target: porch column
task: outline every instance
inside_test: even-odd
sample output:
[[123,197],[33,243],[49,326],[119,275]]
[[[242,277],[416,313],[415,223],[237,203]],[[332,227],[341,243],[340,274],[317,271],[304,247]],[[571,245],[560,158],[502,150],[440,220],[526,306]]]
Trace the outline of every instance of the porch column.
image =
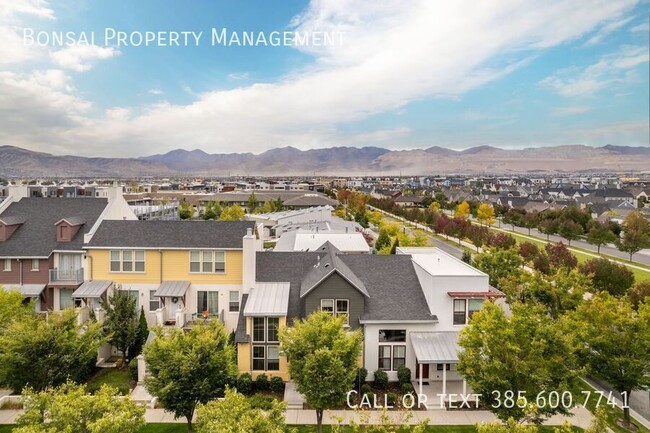
[[445,395],[446,397],[446,379],[447,375],[446,374],[446,370],[447,364],[443,364],[443,378],[442,389],[443,399]]
[[462,392],[466,397],[467,393],[467,383],[465,378],[463,378]]
[[423,367],[421,363],[419,363],[419,394],[422,395],[423,393]]

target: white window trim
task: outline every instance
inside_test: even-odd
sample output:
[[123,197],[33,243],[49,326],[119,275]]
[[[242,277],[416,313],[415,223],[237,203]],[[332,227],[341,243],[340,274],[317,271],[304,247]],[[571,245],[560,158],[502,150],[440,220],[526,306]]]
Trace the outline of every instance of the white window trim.
[[[40,260],[38,259],[32,259],[31,262],[32,263],[31,267],[31,271],[37,272],[40,271]],[[36,265],[36,266],[33,265],[37,264]]]
[[12,267],[11,263],[11,259],[4,259],[3,266],[3,271],[6,272],[11,272]]
[[[455,326],[464,326],[468,324],[470,319],[469,312],[470,312],[469,305],[471,300],[480,300],[478,299],[480,298],[455,298],[453,303],[452,301],[452,325]],[[454,323],[455,308],[454,305],[456,300],[461,300],[465,301],[465,318],[464,323],[460,324],[458,324]],[[485,302],[485,300],[484,299],[480,299],[481,301]],[[480,310],[481,309],[477,310],[474,310],[475,312]]]
[[[215,250],[206,249],[204,250],[193,250],[189,251],[189,265],[188,272],[191,274],[214,274],[225,275],[227,272],[226,255],[226,251],[221,249]],[[212,258],[211,262],[213,271],[209,272],[205,272],[202,270],[203,266],[203,251],[210,251],[212,254]],[[191,271],[192,263],[198,263],[192,261],[192,252],[199,252],[199,271]],[[223,271],[216,271],[216,264],[222,262],[216,260],[218,252],[223,253]]]
[[[109,273],[140,274],[146,273],[146,253],[144,250],[136,249],[133,250],[129,249],[120,250],[114,249],[109,251]],[[129,271],[124,271],[123,268],[124,261],[123,254],[126,251],[130,251],[132,255],[132,259],[130,261],[132,265],[133,270]],[[117,261],[113,260],[112,259],[112,252],[116,252],[115,251],[119,253],[119,259],[117,262],[120,264],[120,270],[116,271],[112,270],[111,264]],[[136,262],[143,262],[143,271],[136,271]],[[140,250],[143,254],[143,261],[136,260],[136,252],[140,252]]]
[[203,312],[199,313],[198,309],[199,307],[199,293],[215,293],[217,298],[217,312],[213,314],[208,309],[208,317],[216,317],[220,316],[219,299],[219,291],[209,290],[197,290],[196,293],[196,308],[197,316]]
[[397,371],[394,364],[395,358],[395,346],[404,347],[404,365],[406,365],[407,356],[407,347],[406,342],[395,342],[385,343],[383,342],[378,344],[378,354],[377,358],[378,364],[379,369],[379,359],[380,359],[379,355],[381,350],[380,347],[390,347],[390,369],[384,371]]
[[[321,311],[323,311],[323,301],[332,301],[333,303],[332,309],[333,308],[332,312],[327,311],[328,314],[332,314],[334,317],[338,317],[339,314],[346,314],[346,321],[345,326],[349,326],[350,314],[350,300],[343,298],[338,299],[326,298],[320,300]],[[336,304],[340,301],[345,301],[347,304],[347,312],[339,312]]]
[[[161,301],[159,297],[156,297],[152,295],[157,291],[155,290],[149,290],[149,297],[148,310],[150,313],[153,312],[157,311],[161,306]],[[159,307],[154,310],[151,310],[151,302],[153,301],[157,302],[158,306]]]
[[[228,312],[232,314],[239,314],[239,313],[241,309],[241,299],[240,292],[236,290],[237,291],[229,291]],[[231,296],[233,292],[237,294],[237,310],[235,311],[231,311],[231,305],[234,301],[231,300]]]

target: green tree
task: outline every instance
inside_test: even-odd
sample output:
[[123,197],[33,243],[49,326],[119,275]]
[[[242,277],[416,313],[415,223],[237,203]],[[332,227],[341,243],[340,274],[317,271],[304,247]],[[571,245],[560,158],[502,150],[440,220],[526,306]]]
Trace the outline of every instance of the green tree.
[[191,203],[185,198],[183,198],[179,203],[179,216],[181,220],[190,219],[194,214],[194,209]]
[[217,219],[220,215],[222,211],[221,207],[217,201],[211,201],[206,204],[206,207],[202,215],[202,219],[207,220],[212,220]]
[[336,317],[324,312],[314,312],[305,319],[295,321],[292,327],[280,329],[280,343],[289,363],[289,372],[296,385],[297,391],[303,395],[310,406],[316,410],[318,431],[322,433],[323,410],[342,405],[345,401],[347,392],[352,388],[356,375],[358,359],[362,348],[362,334],[358,331],[349,332],[344,328],[345,316]]
[[[604,292],[595,296],[578,307],[576,311],[566,317],[564,329],[574,340],[575,352],[587,367],[589,373],[606,380],[616,391],[629,395],[632,391],[642,389],[650,385],[650,304],[643,302],[639,304],[638,311],[634,310],[630,301],[626,298],[617,299]],[[625,426],[630,428],[630,418],[629,407],[623,409]]]
[[273,399],[270,409],[263,411],[258,408],[253,408],[247,397],[227,387],[225,397],[222,401],[211,401],[204,405],[200,403],[197,408],[196,433],[205,433],[221,432],[236,433],[262,432],[267,433],[285,433],[284,411],[287,404]]
[[634,274],[624,265],[616,263],[604,258],[595,259],[595,258],[582,263],[577,267],[582,274],[589,275],[592,279],[594,288],[599,291],[605,291],[614,296],[620,296],[625,295],[634,283]]
[[547,241],[551,240],[550,239],[550,235],[556,234],[558,230],[559,224],[557,220],[548,218],[540,221],[538,226],[538,230],[542,233],[547,235]]
[[28,386],[38,391],[54,386],[58,386],[70,379],[77,382],[85,380],[94,369],[98,349],[104,341],[101,324],[88,322],[81,326],[77,324],[77,316],[75,310],[69,309],[60,313],[50,314],[48,321],[32,316],[24,317],[11,323],[0,337],[0,385],[10,388],[17,392]]
[[376,242],[375,243],[375,249],[380,250],[385,247],[385,246],[390,245],[391,240],[387,230],[386,229],[382,227],[379,232],[379,235]]
[[79,385],[69,382],[57,388],[53,388],[40,392],[35,392],[30,389],[25,390],[23,402],[25,411],[17,420],[17,427],[12,430],[16,433],[137,433],[145,424],[144,416],[145,410],[143,406],[139,405],[129,397],[121,398],[117,389],[104,385],[92,395],[87,392],[85,385]]
[[17,290],[6,290],[0,285],[0,335],[15,321],[19,321],[30,317],[33,313],[33,309],[30,308],[30,304],[25,305],[23,302],[25,297]]
[[646,300],[646,298],[650,298],[650,280],[646,280],[637,283],[628,293],[628,297],[634,309],[638,310],[639,305],[643,302],[650,303],[650,300]]
[[[577,378],[576,364],[566,335],[548,315],[542,307],[537,305],[516,303],[512,305],[512,313],[509,318],[500,307],[489,302],[484,304],[482,309],[474,314],[469,325],[460,332],[459,344],[463,349],[459,354],[458,369],[468,381],[475,393],[482,394],[484,403],[502,422],[512,418],[518,421],[527,418],[536,423],[540,423],[546,418],[558,413],[566,414],[569,410],[561,406],[540,405],[534,414],[527,414],[525,405],[517,404],[519,399],[518,392],[521,392],[534,403],[537,396],[554,391],[561,393],[567,391]],[[503,404],[509,393],[514,391],[514,405]]]
[[136,305],[138,300],[126,290],[115,290],[111,296],[109,296],[107,301],[102,301],[101,304],[106,313],[103,325],[108,337],[110,343],[122,352],[122,365],[126,366],[128,361],[132,356],[127,350],[133,346],[138,336],[138,325]]
[[591,244],[597,246],[597,251],[599,255],[601,246],[606,244],[615,242],[617,240],[617,236],[611,231],[608,225],[595,220],[591,220],[588,225],[588,231],[586,235],[586,241]]
[[583,228],[577,223],[571,220],[566,220],[559,224],[558,230],[558,234],[564,238],[568,240],[568,245],[570,246],[572,240],[578,239],[583,233]]
[[398,237],[396,237],[392,245],[390,250],[390,254],[395,255],[396,253],[397,248],[400,246],[400,242]]
[[150,375],[145,380],[146,389],[153,395],[157,396],[164,407],[174,413],[176,418],[186,417],[188,432],[192,432],[192,418],[198,403],[206,404],[210,400],[223,396],[227,385],[232,384],[237,374],[234,347],[228,343],[228,335],[223,325],[217,319],[205,324],[195,325],[189,332],[176,328],[166,333],[159,327],[154,329],[155,338],[145,346],[144,353]]
[[138,355],[140,355],[145,344],[149,334],[149,330],[144,310],[144,307],[141,307],[138,322],[136,333],[136,338],[133,343],[128,350],[129,358],[132,362]]
[[253,213],[255,210],[259,205],[259,201],[258,201],[254,192],[252,192],[249,196],[247,204],[247,208],[249,213]]
[[632,261],[632,255],[641,250],[641,249],[650,247],[650,222],[638,211],[632,212],[626,217],[622,226],[622,234],[620,239],[617,244],[618,250],[626,252],[630,255],[630,261]]
[[521,267],[523,263],[521,258],[517,252],[513,249],[499,250],[491,247],[488,251],[475,255],[473,262],[473,266],[489,275],[491,285],[495,287],[500,287],[500,279],[520,274],[522,272]]
[[234,205],[224,208],[221,213],[219,217],[219,221],[240,221],[244,219],[245,213],[244,209],[239,206],[238,204],[234,204]]

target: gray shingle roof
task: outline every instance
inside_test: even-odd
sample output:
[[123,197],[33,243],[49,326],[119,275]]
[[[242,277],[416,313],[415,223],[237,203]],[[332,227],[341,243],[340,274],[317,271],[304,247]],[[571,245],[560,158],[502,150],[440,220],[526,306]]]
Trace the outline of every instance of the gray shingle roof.
[[88,245],[90,247],[166,248],[242,248],[242,239],[246,234],[248,228],[254,229],[256,223],[247,221],[150,221],[103,221]]
[[[83,237],[92,227],[107,205],[107,199],[99,198],[36,198],[24,198],[17,202],[12,204],[0,215],[0,219],[24,219],[24,223],[14,232],[8,240],[0,243],[0,256],[19,257],[49,257],[53,250],[81,250],[83,245]],[[72,218],[73,216],[85,221],[71,242],[56,242],[56,223],[65,217]]]
[[[338,259],[346,266],[365,287],[370,297],[365,301],[365,310],[362,320],[436,320],[430,312],[412,263],[410,255],[385,255],[337,254]],[[290,282],[289,306],[287,318],[291,322],[294,318],[303,316],[304,303],[300,296],[302,282],[317,263],[319,255],[323,262],[324,252],[257,252],[256,281],[275,282]]]
[[25,222],[25,218],[24,217],[16,216],[8,216],[0,215],[0,223],[2,223],[8,226],[19,224],[23,224]]
[[317,263],[306,275],[301,284],[300,296],[303,297],[331,274],[336,272],[349,282],[366,297],[369,296],[367,289],[363,283],[349,268],[345,263],[340,260],[338,256],[341,252],[331,243],[327,241],[322,246],[317,249],[317,252],[322,253]]

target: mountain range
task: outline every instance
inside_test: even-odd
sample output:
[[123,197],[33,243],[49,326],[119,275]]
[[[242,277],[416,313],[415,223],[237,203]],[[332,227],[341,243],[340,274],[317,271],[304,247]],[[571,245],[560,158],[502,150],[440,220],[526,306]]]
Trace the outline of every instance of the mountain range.
[[458,151],[438,146],[423,149],[391,150],[376,147],[334,147],[302,151],[293,147],[276,148],[260,153],[209,154],[201,150],[176,149],[166,153],[136,158],[105,158],[64,155],[59,156],[6,145],[0,147],[0,177],[123,177],[196,175],[201,176],[257,175],[265,176],[312,175],[381,175],[482,174],[534,174],[617,172],[650,172],[650,147],[572,145],[518,149],[505,149],[489,146],[480,146]]

